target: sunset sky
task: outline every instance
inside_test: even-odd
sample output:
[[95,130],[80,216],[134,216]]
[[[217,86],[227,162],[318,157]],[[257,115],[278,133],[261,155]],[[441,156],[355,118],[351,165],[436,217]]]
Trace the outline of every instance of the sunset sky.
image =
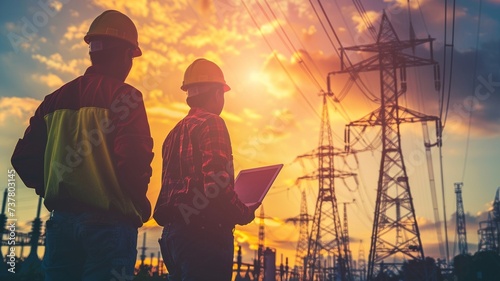
[[[143,56],[134,59],[134,65],[126,82],[138,88],[143,94],[154,141],[153,171],[148,196],[154,208],[160,187],[161,161],[161,146],[166,135],[188,111],[184,93],[180,89],[184,70],[196,58],[204,57],[220,65],[232,90],[226,94],[226,104],[223,115],[231,135],[236,172],[245,168],[282,163],[284,167],[264,202],[266,221],[266,245],[277,249],[278,259],[282,253],[293,264],[299,228],[284,221],[299,214],[301,191],[306,190],[309,214],[313,213],[318,187],[317,181],[296,181],[317,168],[317,159],[296,160],[297,156],[311,152],[318,144],[321,110],[321,92],[326,90],[326,73],[340,70],[340,60],[336,52],[339,47],[317,1],[293,0],[242,1],[236,0],[134,1],[118,0],[4,1],[0,3],[0,152],[0,181],[6,183],[10,160],[16,142],[23,134],[29,119],[45,96],[83,73],[90,64],[87,45],[82,39],[93,19],[106,9],[116,9],[130,16],[137,26]],[[477,248],[479,222],[486,219],[500,181],[500,0],[483,0],[479,22],[479,0],[457,0],[451,96],[444,132],[443,157],[444,184],[451,256],[455,237],[455,182],[463,182],[463,198],[467,221],[469,251],[474,253]],[[357,180],[335,181],[338,202],[355,202],[348,206],[350,241],[354,259],[358,258],[360,239],[368,259],[380,157],[379,127],[365,131],[364,143],[372,143],[376,149],[335,161],[336,168],[358,173]],[[377,30],[384,9],[402,39],[409,39],[409,11],[417,38],[435,37],[434,56],[442,65],[444,42],[451,43],[451,34],[444,38],[444,0],[377,0],[363,2],[368,16]],[[426,257],[442,257],[438,249],[421,124],[402,124],[402,146]],[[339,101],[328,101],[335,147],[344,148],[344,125],[364,116],[379,106],[373,96],[380,97],[378,72],[359,75],[369,91],[365,96],[355,84],[344,96],[342,90],[348,80],[345,74],[332,75],[332,89]],[[374,42],[351,0],[320,1],[344,47]],[[407,70],[408,92],[400,98],[400,104],[429,115],[439,116],[439,92],[435,91],[432,66]],[[18,178],[17,211],[22,231],[28,232],[36,211],[37,198],[33,190],[26,188]],[[236,227],[235,242],[243,247],[244,262],[250,262],[257,244],[258,220],[249,225]],[[147,232],[147,253],[159,251],[157,242],[161,229],[151,220],[139,232],[141,245],[143,233]],[[434,172],[437,184],[440,216],[443,221],[439,151],[434,147],[432,153]],[[371,54],[348,53],[352,62],[357,62]],[[417,54],[428,57],[429,51],[427,46],[416,49]],[[436,140],[434,124],[428,124],[431,141]],[[44,220],[49,217],[45,208],[42,214]]]

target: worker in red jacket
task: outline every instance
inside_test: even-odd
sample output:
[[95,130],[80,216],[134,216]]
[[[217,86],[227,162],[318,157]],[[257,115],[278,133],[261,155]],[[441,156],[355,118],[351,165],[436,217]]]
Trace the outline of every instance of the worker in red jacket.
[[111,280],[117,276],[132,278],[136,260],[137,229],[151,216],[151,207],[146,195],[151,173],[152,150],[153,144],[141,92],[124,82],[132,66],[132,59],[141,55],[137,30],[131,19],[118,11],[108,10],[97,17],[92,23],[84,39],[89,45],[89,52],[92,64],[83,75],[68,83],[46,97],[37,109],[22,139],[17,143],[11,163],[27,187],[35,188],[37,194],[44,197],[44,205],[52,214],[46,225],[46,248],[42,266],[47,280]]
[[169,280],[198,281],[231,281],[234,248],[233,231],[235,224],[249,224],[254,218],[254,213],[259,204],[247,206],[239,200],[234,190],[234,175],[232,150],[228,131],[224,122],[220,115],[224,105],[224,94],[231,89],[226,83],[221,69],[214,63],[205,59],[197,59],[185,71],[182,90],[187,91],[187,103],[191,108],[187,116],[176,125],[166,138],[163,145],[163,157],[162,186],[153,217],[164,229],[160,241],[161,251],[169,273]]

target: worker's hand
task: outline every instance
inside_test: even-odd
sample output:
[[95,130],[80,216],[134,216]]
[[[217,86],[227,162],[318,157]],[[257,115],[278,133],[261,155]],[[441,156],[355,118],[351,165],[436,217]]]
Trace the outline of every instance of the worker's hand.
[[243,217],[241,221],[236,224],[242,225],[245,225],[251,222],[255,219],[255,210],[262,204],[260,203],[254,203],[256,204],[248,205],[247,206],[249,210],[245,217]]

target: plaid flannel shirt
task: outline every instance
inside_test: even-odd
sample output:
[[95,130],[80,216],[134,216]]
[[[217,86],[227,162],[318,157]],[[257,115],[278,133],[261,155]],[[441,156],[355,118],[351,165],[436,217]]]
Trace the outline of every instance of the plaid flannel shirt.
[[[164,225],[174,217],[183,217],[185,222],[189,223],[193,219],[205,215],[207,220],[231,225],[248,223],[251,212],[247,206],[240,201],[234,190],[234,173],[231,144],[227,128],[222,118],[201,108],[192,108],[186,117],[178,123],[165,139],[163,146],[163,156],[162,187],[155,210],[155,218],[160,225]],[[190,214],[188,219],[186,221],[186,212]],[[181,212],[184,207],[184,216]],[[162,217],[170,217],[163,220]]]

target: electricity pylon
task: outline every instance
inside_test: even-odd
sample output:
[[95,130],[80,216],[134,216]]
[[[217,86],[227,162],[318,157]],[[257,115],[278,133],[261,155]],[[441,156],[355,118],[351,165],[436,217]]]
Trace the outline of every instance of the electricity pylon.
[[349,266],[352,270],[353,269],[352,258],[352,254],[350,248],[350,242],[348,229],[349,229],[348,225],[347,206],[349,204],[351,204],[355,202],[355,198],[353,201],[349,202],[344,202],[342,203],[344,208],[343,209],[344,213],[343,214],[343,238],[344,238],[343,242],[343,246],[346,250],[348,253],[349,261],[348,259]]
[[259,242],[258,247],[257,262],[258,268],[256,271],[256,280],[260,281],[264,280],[265,263],[264,262],[265,240],[265,218],[264,207],[265,206],[261,205],[259,220],[259,230],[258,237],[259,239],[258,244]]
[[486,221],[479,222],[479,228],[477,232],[479,237],[478,252],[497,251],[496,238],[496,227],[494,221],[492,217],[492,212],[488,212],[488,217]]
[[496,228],[496,236],[497,234],[496,241],[497,253],[500,254],[500,187],[499,187],[496,192],[495,200],[494,201],[493,206],[493,210],[494,220]]
[[365,253],[364,249],[363,242],[361,239],[359,243],[358,256],[358,264],[359,280],[361,281],[365,281],[366,273],[366,264]]
[[462,189],[463,183],[455,183],[456,203],[456,229],[458,240],[458,244],[459,254],[464,255],[468,253],[467,239],[466,230],[466,226],[465,215],[462,197]]
[[311,220],[310,216],[308,215],[306,194],[303,189],[302,194],[300,208],[300,213],[298,217],[287,218],[286,222],[291,222],[299,225],[299,236],[296,249],[295,262],[295,268],[299,269],[303,268],[304,260],[305,255],[306,257],[308,246],[308,242],[309,229],[308,225]]
[[[434,65],[435,79],[437,66],[432,54],[432,38],[420,39],[400,40],[384,11],[376,43],[349,47],[341,49],[341,70],[335,73],[350,73],[356,75],[361,72],[379,71],[381,96],[380,101],[382,106],[361,119],[348,124],[346,128],[346,149],[350,149],[350,128],[357,126],[365,128],[371,126],[381,126],[382,150],[377,191],[377,195],[370,249],[367,276],[368,280],[372,280],[380,273],[387,275],[395,275],[400,269],[406,258],[424,260],[424,254],[405,165],[401,148],[400,127],[401,123],[435,121],[438,133],[438,145],[441,145],[439,118],[423,114],[399,105],[398,99],[406,90],[406,68],[427,65]],[[345,67],[344,59],[345,51],[370,52],[373,56],[358,63]],[[408,49],[414,50],[417,45],[430,43],[430,58],[423,58],[403,52]],[[398,88],[398,69],[402,88]],[[435,83],[436,89],[440,83]]]
[[[334,180],[337,178],[352,176],[352,174],[338,171],[334,169],[334,155],[339,152],[334,152],[333,140],[328,111],[327,97],[333,95],[332,93],[324,93],[319,145],[317,149],[311,154],[299,156],[299,158],[305,157],[318,159],[319,163],[317,171],[310,175],[298,179],[318,179],[319,189],[312,224],[312,228],[308,240],[307,254],[304,261],[303,280],[310,281],[325,275],[337,275],[337,278],[343,281],[348,281],[352,280],[349,265],[349,255],[348,251],[344,246],[344,235],[342,229],[341,220],[339,215]],[[333,257],[334,264],[336,260],[336,266],[321,268],[325,261],[329,257]]]

